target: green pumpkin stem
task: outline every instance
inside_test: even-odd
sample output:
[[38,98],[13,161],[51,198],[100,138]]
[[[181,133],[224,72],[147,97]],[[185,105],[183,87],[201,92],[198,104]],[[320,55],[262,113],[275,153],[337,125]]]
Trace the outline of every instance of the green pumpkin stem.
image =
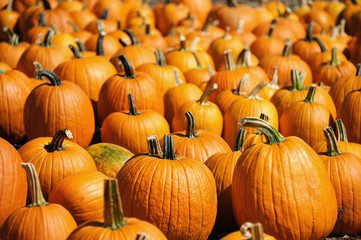
[[[307,87],[303,86],[303,83],[304,79],[301,75],[297,70],[292,69],[291,72],[291,83],[292,85],[290,89],[291,92],[295,91],[299,91],[307,89]],[[303,75],[305,74],[301,74]]]
[[257,99],[258,97],[258,95],[263,89],[267,84],[267,82],[263,81],[257,85],[251,92],[247,97],[249,99]]
[[225,52],[224,50],[225,64],[225,70],[228,71],[233,71],[235,66],[234,67],[234,62],[233,55],[231,50],[226,50]]
[[271,38],[272,36],[273,38],[273,34],[275,26],[278,22],[275,20],[272,21],[268,34],[266,35]]
[[192,53],[197,63],[197,69],[203,69],[203,66],[200,60],[195,51],[192,51]]
[[342,152],[340,151],[338,146],[336,137],[334,132],[332,128],[331,127],[327,127],[323,129],[325,137],[326,137],[327,147],[327,151],[325,154],[332,157],[342,154]]
[[332,52],[331,63],[330,61],[331,66],[338,66],[342,63],[339,61],[338,62],[337,53],[337,48],[335,47],[332,48]]
[[314,100],[314,98],[317,88],[317,86],[315,85],[314,85],[310,86],[310,87],[305,100],[303,101],[308,103],[312,103],[316,102]]
[[61,86],[63,84],[59,78],[54,72],[44,69],[42,69],[41,74],[41,76],[43,76],[49,79],[52,86]]
[[237,59],[237,63],[236,65],[240,67],[250,67],[251,65],[251,53],[248,46],[245,46],[244,48],[239,55]]
[[134,94],[128,94],[129,111],[129,115],[137,115],[141,114],[137,112],[137,109],[135,99],[133,95]]
[[237,87],[237,89],[232,91],[233,93],[233,94],[242,96],[246,95],[246,91],[245,89],[246,83],[250,77],[250,75],[248,74],[244,74],[239,83]]
[[266,138],[266,143],[270,145],[275,144],[277,144],[284,141],[285,140],[273,126],[267,122],[258,118],[252,117],[245,117],[247,118],[242,118],[239,123],[241,126],[246,127],[251,127],[256,128],[263,133]]
[[327,50],[325,46],[321,40],[317,37],[313,37],[313,41],[314,39],[318,44],[321,50],[321,52],[327,52]]
[[102,34],[100,33],[105,32],[105,28],[104,23],[101,19],[98,19],[96,22],[97,26],[98,34]]
[[27,163],[23,162],[25,163],[21,163],[21,165],[25,170],[27,178],[29,192],[31,196],[31,203],[26,207],[36,207],[49,205],[49,203],[45,200],[43,196],[39,179],[37,172],[33,164],[31,163]]
[[207,67],[210,78],[214,76],[215,74],[213,69],[212,66],[208,65]]
[[106,35],[104,31],[98,34],[98,37],[96,49],[96,55],[99,56],[105,56],[103,45],[105,35]]
[[104,179],[104,223],[105,227],[112,230],[116,230],[124,226],[128,225],[128,223],[124,220],[124,216],[122,206],[117,179]]
[[53,29],[49,29],[46,33],[44,37],[43,43],[40,46],[48,48],[53,47],[52,45],[52,41],[55,33]]
[[182,79],[180,77],[177,69],[176,68],[172,69],[174,70],[174,73],[176,81],[176,86],[182,85],[183,83]]
[[348,142],[347,133],[344,125],[342,119],[336,119],[336,126],[338,139],[337,140],[339,141]]
[[161,148],[159,140],[157,136],[156,135],[152,135],[148,137],[146,137],[148,145],[148,149],[149,151],[148,155],[152,155],[152,156],[156,155],[159,156],[163,154]]
[[240,228],[241,233],[243,236],[244,237],[251,240],[264,240],[264,233],[263,228],[261,223],[258,223],[254,224],[249,222],[245,222]]
[[64,146],[63,147],[63,143],[65,139],[72,139],[73,137],[71,131],[68,129],[61,129],[63,130],[59,130],[53,137],[51,143],[48,144],[43,147],[49,152],[59,151],[63,151],[67,148]]
[[3,28],[3,31],[7,36],[10,41],[12,40],[10,39],[12,39],[14,34],[15,34],[13,30],[6,26]]
[[208,32],[210,26],[212,21],[211,18],[207,18],[203,26],[202,27],[201,32],[206,32],[204,33]]
[[9,0],[8,4],[7,5],[6,11],[10,12],[13,11],[13,6],[12,8],[13,4],[13,0]]
[[292,44],[288,38],[285,43],[285,44],[282,55],[284,57],[289,57],[292,53]]
[[123,69],[125,73],[126,74],[121,77],[130,78],[134,78],[137,76],[134,73],[134,71],[130,61],[129,60],[126,56],[127,55],[121,55],[117,58],[119,59]]
[[357,69],[356,76],[361,76],[361,64],[360,62],[357,66]]
[[236,152],[236,151],[243,152],[244,150],[244,146],[246,134],[247,130],[243,129],[244,128],[239,128],[238,130],[236,139],[233,151]]
[[88,2],[84,2],[81,10],[84,11],[86,10],[88,6]]
[[187,125],[185,137],[190,138],[190,139],[199,137],[200,136],[196,135],[196,131],[195,120],[194,116],[191,111],[187,111],[185,114],[185,115],[187,119]]
[[174,151],[174,147],[173,138],[169,135],[165,134],[164,137],[163,155],[163,159],[174,160],[176,160]]
[[6,74],[6,73],[0,66],[0,74]]
[[42,0],[43,5],[45,10],[51,10],[51,6],[49,2],[47,1],[49,0]]
[[105,20],[108,19],[109,11],[108,9],[104,9],[102,13],[100,18],[101,20]]
[[314,41],[313,34],[314,24],[315,26],[314,22],[311,22],[308,26],[307,28],[305,41],[307,42],[311,42]]
[[79,39],[75,39],[75,41],[81,53],[82,52],[86,52],[87,50],[85,46]]
[[80,30],[78,26],[74,23],[69,21],[66,21],[66,23],[72,27],[74,31],[75,32],[79,32]]
[[228,7],[235,8],[236,7],[236,3],[238,3],[234,0],[227,0],[227,3]]
[[141,45],[137,36],[131,31],[127,29],[123,29],[124,32],[128,35],[131,40],[131,45],[135,45],[137,46]]
[[43,70],[43,69],[40,63],[38,62],[33,62],[33,64],[35,68],[35,72],[36,74],[35,79],[40,80],[44,80],[44,79],[41,74]]
[[[267,114],[263,113],[260,114],[260,119],[265,120],[263,121],[269,122],[269,116]],[[262,135],[262,132],[258,130],[253,134],[258,135]]]
[[14,33],[10,39],[9,42],[10,45],[14,46],[18,46],[19,44],[19,37],[18,35]]
[[167,66],[166,61],[164,54],[162,50],[158,48],[155,52],[156,58],[156,65],[161,66],[165,66],[163,67]]
[[74,57],[78,59],[83,58],[83,54],[82,56],[81,51],[74,46],[70,44],[68,46],[73,53]]
[[218,89],[218,84],[216,83],[214,83],[206,89],[203,93],[200,98],[197,102],[198,104],[203,105],[208,105],[209,103],[209,98],[214,91]]

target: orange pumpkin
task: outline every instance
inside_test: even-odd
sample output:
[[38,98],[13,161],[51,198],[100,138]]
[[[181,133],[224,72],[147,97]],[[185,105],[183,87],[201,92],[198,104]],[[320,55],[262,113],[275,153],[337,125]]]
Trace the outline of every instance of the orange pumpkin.
[[29,43],[37,43],[37,41],[43,41],[47,31],[48,31],[49,27],[47,26],[46,21],[45,11],[43,11],[39,13],[38,25],[35,26],[30,28],[29,30],[23,33],[24,42],[25,41]]
[[19,36],[13,32],[8,28],[5,29],[10,33],[9,36],[11,35],[9,42],[1,42],[0,45],[0,61],[5,62],[12,68],[16,67],[19,61],[21,56],[26,49],[29,45],[28,43],[24,42],[19,42]]
[[250,240],[248,239],[255,240],[276,240],[276,239],[269,235],[263,233],[263,228],[261,223],[251,224],[253,223],[247,222],[240,227],[240,231],[237,231],[229,234],[222,238],[220,239],[223,240]]
[[83,5],[82,9],[75,10],[69,13],[72,16],[74,23],[75,24],[81,29],[83,30],[90,22],[95,21],[96,21],[97,17],[96,16],[88,7],[88,2],[84,2]]
[[6,27],[13,30],[14,30],[15,27],[18,21],[20,14],[16,11],[14,11],[12,7],[14,2],[13,0],[9,0],[6,9],[0,10],[0,39],[3,40],[7,40],[7,36],[5,32],[1,31]]

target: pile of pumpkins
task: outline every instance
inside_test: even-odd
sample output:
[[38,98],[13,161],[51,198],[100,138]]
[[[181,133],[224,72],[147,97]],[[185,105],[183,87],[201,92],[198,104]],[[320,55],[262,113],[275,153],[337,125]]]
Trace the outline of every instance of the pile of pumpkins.
[[150,7],[146,0],[1,0],[0,6],[0,72],[0,239],[65,239],[137,239],[206,240],[212,232],[226,240],[241,239],[320,240],[330,236],[356,235],[361,232],[361,0],[300,2],[300,7],[293,11],[280,1],[261,2],[256,8],[231,0],[213,5],[210,0],[176,0]]

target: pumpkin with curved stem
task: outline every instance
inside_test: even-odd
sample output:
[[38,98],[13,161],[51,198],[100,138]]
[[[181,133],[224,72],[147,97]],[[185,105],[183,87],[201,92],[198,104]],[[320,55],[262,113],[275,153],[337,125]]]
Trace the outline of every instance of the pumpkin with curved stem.
[[43,11],[39,13],[39,15],[38,24],[27,31],[23,33],[24,42],[25,41],[30,43],[34,43],[39,39],[43,41],[47,31],[49,30],[49,26],[47,26],[45,11]]
[[[95,56],[97,56],[97,53],[94,51],[88,51],[85,46],[79,39],[75,39],[75,41],[79,50],[84,58]],[[101,38],[98,38],[98,43],[100,39]]]
[[285,109],[280,118],[280,132],[285,136],[296,136],[304,140],[308,144],[312,147],[324,139],[323,133],[323,129],[328,126],[332,120],[332,117],[330,112],[326,107],[319,103],[315,102],[314,96],[316,92],[317,86],[311,86],[308,91],[308,93],[304,101],[298,101],[292,104],[289,108]]
[[219,231],[232,231],[238,228],[238,226],[234,217],[232,206],[231,189],[232,179],[235,165],[244,150],[244,145],[246,134],[246,130],[239,127],[234,147],[232,152],[227,152],[223,153],[219,152],[209,157],[205,162],[206,166],[210,169],[214,177],[216,182],[218,203],[217,206],[217,216],[214,228]]
[[129,160],[118,173],[117,178],[119,185],[120,194],[123,201],[124,213],[127,216],[136,217],[140,219],[146,220],[155,225],[166,235],[168,239],[181,239],[185,240],[190,239],[206,239],[211,232],[215,221],[216,215],[217,196],[215,182],[211,172],[201,161],[179,155],[175,155],[174,150],[173,140],[171,136],[165,134],[164,141],[163,153],[161,153],[159,145],[154,137],[148,138],[149,144],[149,153],[136,156]]
[[123,212],[122,201],[119,193],[117,179],[104,179],[104,211],[103,215],[104,221],[94,221],[86,223],[78,227],[68,236],[67,240],[79,240],[85,238],[91,240],[96,240],[101,239],[108,240],[116,238],[120,240],[137,239],[139,232],[145,233],[152,239],[156,239],[163,240],[167,239],[159,229],[153,225],[147,222],[134,218],[125,218]]
[[7,32],[8,32],[9,38],[9,42],[1,42],[0,45],[0,61],[6,62],[10,67],[15,68],[16,67],[19,61],[21,56],[26,49],[29,45],[27,42],[19,42],[19,36],[16,34],[10,29],[6,27],[6,28],[3,29]]
[[83,44],[93,35],[92,33],[86,30],[80,30],[78,26],[74,23],[68,22],[69,25],[71,25],[74,31],[72,34],[72,35],[75,39],[76,42],[79,41]]
[[9,0],[6,8],[0,10],[0,39],[3,40],[8,40],[6,32],[1,31],[5,28],[3,27],[7,27],[13,30],[14,30],[15,27],[18,21],[20,14],[16,11],[13,10],[13,4],[14,0]]
[[59,64],[63,62],[71,59],[72,55],[71,51],[65,48],[53,46],[52,41],[55,32],[51,29],[47,31],[47,32],[41,45],[31,44],[24,52],[21,56],[16,69],[23,72],[28,76],[33,76],[33,62],[36,61],[40,63],[44,68],[53,71]]
[[199,87],[204,91],[206,86],[208,82],[211,77],[211,75],[209,71],[209,67],[210,68],[213,70],[211,66],[209,64],[207,68],[204,67],[198,57],[196,52],[193,52],[193,54],[197,62],[197,68],[191,69],[183,73],[186,80],[188,83],[192,83]]
[[157,64],[151,63],[144,63],[138,66],[135,70],[146,73],[152,77],[156,83],[158,89],[162,96],[166,93],[168,89],[172,88],[176,83],[176,79],[174,73],[174,69],[176,69],[177,70],[182,81],[185,81],[185,78],[180,70],[176,67],[171,65],[167,65],[166,63],[164,54],[161,49],[157,49],[155,53],[157,62],[155,63]]
[[167,91],[164,95],[163,99],[164,101],[165,111],[164,115],[167,120],[169,124],[171,124],[175,114],[179,107],[184,103],[190,100],[196,100],[200,98],[202,94],[202,91],[195,85],[191,83],[184,83],[179,76],[178,70],[174,69],[174,73],[176,80],[176,85],[168,90]]
[[286,86],[291,83],[290,70],[295,69],[302,71],[302,70],[306,72],[306,76],[304,80],[304,84],[308,86],[312,83],[313,78],[312,77],[312,73],[310,67],[301,58],[296,55],[292,54],[291,46],[292,47],[290,42],[286,40],[285,46],[283,50],[282,56],[268,56],[263,58],[260,62],[260,66],[265,70],[271,80],[273,72],[275,66],[278,66],[278,72],[279,78],[278,83],[280,87]]
[[92,10],[96,15],[99,19],[101,17],[105,9],[108,9],[108,19],[113,20],[121,19],[119,20],[123,23],[127,22],[126,21],[126,19],[128,12],[126,8],[124,3],[116,0],[97,0]]
[[322,65],[317,68],[315,72],[313,72],[314,81],[317,82],[321,82],[321,81],[325,84],[330,86],[340,78],[354,76],[356,73],[356,67],[349,61],[348,60],[344,61],[338,61],[337,56],[337,48],[333,46],[332,51],[332,57],[330,62],[323,63]]
[[[266,142],[266,138],[262,132],[258,130],[256,132],[249,134],[245,137],[244,144],[244,149],[247,149],[253,145],[257,144],[258,143],[262,143]],[[267,122],[269,121],[269,118],[267,114],[261,113],[259,118]]]
[[[32,163],[21,163],[21,166],[26,170],[30,196],[31,194],[31,203],[24,207],[19,208],[10,215],[4,223],[0,232],[0,237],[5,240],[16,239],[26,239],[33,240],[38,239],[42,240],[49,239],[59,240],[64,239],[68,236],[70,232],[76,228],[76,223],[70,213],[63,207],[57,204],[50,204],[44,199],[36,169]],[[20,224],[23,227],[19,227]]]
[[81,146],[73,142],[66,140],[73,138],[72,133],[67,129],[62,129],[55,134],[53,138],[47,137],[40,137],[32,140],[26,143],[18,150],[24,162],[29,162],[33,164],[39,173],[39,178],[43,194],[47,200],[47,198],[50,192],[56,185],[59,182],[66,177],[83,170],[97,170],[93,158]]
[[169,31],[172,22],[176,27],[180,21],[187,17],[190,10],[187,6],[178,1],[174,1],[176,2],[171,2],[167,4],[162,4],[164,5],[159,4],[157,9],[157,13],[155,14],[156,20],[156,27],[160,30],[163,35],[166,35]]
[[[326,170],[319,157],[304,141],[297,137],[290,137],[284,138],[268,123],[260,119],[247,117],[240,120],[241,127],[255,127],[266,135],[267,142],[257,144],[245,151],[238,160],[234,170],[232,185],[232,202],[235,215],[238,225],[246,221],[261,222],[266,232],[278,239],[323,239],[331,233],[337,218],[337,204],[336,197]],[[282,218],[276,217],[283,213]]]
[[26,204],[27,188],[26,175],[24,171],[20,168],[20,164],[22,161],[21,157],[14,147],[8,142],[2,138],[0,138],[0,145],[1,149],[0,156],[0,163],[2,167],[0,169],[0,193],[1,191],[0,200],[0,229],[7,217],[13,212]]
[[260,223],[253,224],[249,222],[245,222],[240,228],[240,231],[237,231],[229,234],[222,238],[221,240],[250,240],[248,239],[255,240],[274,240],[276,239],[271,236],[266,234],[264,234],[262,224]]
[[102,123],[107,116],[113,112],[120,112],[129,109],[128,94],[132,93],[137,101],[138,109],[144,109],[153,110],[163,114],[164,110],[163,104],[155,83],[153,79],[148,74],[137,71],[133,71],[133,67],[128,58],[124,55],[119,56],[119,57],[125,72],[125,75],[116,74],[109,78],[103,85],[99,94],[99,98],[97,106],[99,123]]
[[211,132],[201,129],[197,130],[195,119],[191,111],[185,113],[187,121],[187,125],[186,130],[182,131],[174,132],[171,135],[173,138],[175,149],[175,153],[181,155],[189,157],[189,158],[198,159],[203,162],[204,162],[211,156],[216,153],[220,152],[224,153],[230,151],[230,149],[226,142],[219,136]]
[[109,33],[109,35],[111,35],[117,38],[117,39],[121,39],[121,41],[128,45],[132,44],[131,38],[130,37],[124,30],[123,28],[122,30],[121,24],[119,18],[117,21],[117,30]]
[[43,84],[32,90],[26,100],[24,108],[24,121],[26,133],[29,140],[39,137],[54,135],[59,129],[66,128],[70,129],[74,135],[74,141],[83,147],[87,147],[91,142],[95,128],[95,123],[94,112],[89,98],[83,90],[72,82],[66,81],[61,81],[56,74],[43,68],[41,76],[48,78],[50,80],[50,84]]
[[356,183],[361,181],[361,157],[348,152],[341,152],[338,145],[335,135],[331,127],[325,127],[324,132],[327,143],[327,151],[319,154],[327,170],[336,194],[339,212],[337,220],[332,233],[336,235],[354,235],[361,231],[361,223],[355,215],[360,211],[361,201],[360,197],[361,193],[361,186]]
[[314,32],[317,33],[321,32],[324,29],[327,33],[335,24],[333,20],[329,14],[325,11],[320,9],[311,9],[309,12],[304,15],[300,17],[300,21],[306,26],[311,22],[315,22],[316,24],[314,28]]
[[94,34],[96,34],[99,32],[98,28],[98,21],[101,21],[102,26],[102,30],[107,34],[108,34],[117,30],[118,28],[118,24],[116,20],[114,20],[108,19],[108,9],[104,9],[102,14],[100,18],[95,20],[88,23],[84,29]]
[[44,83],[48,83],[48,82],[41,74],[43,70],[43,69],[40,63],[38,62],[33,62],[33,64],[35,68],[35,76],[34,78],[30,78],[31,84],[31,90]]
[[87,148],[87,152],[92,156],[99,172],[101,172],[111,178],[114,178],[120,169],[128,159],[130,159],[134,154],[125,148],[114,144],[108,143],[98,143],[92,145]]
[[221,136],[223,127],[223,118],[222,114],[217,105],[209,101],[209,98],[213,91],[217,89],[217,84],[213,84],[205,90],[199,100],[191,100],[184,103],[176,110],[175,114],[172,121],[172,131],[179,131],[187,129],[188,121],[184,116],[186,112],[190,111],[194,114],[197,119],[197,129],[203,129],[210,132],[214,133],[219,136]]
[[[269,117],[271,125],[278,129],[279,119],[276,108],[270,101],[263,99],[257,96],[260,92],[267,84],[266,82],[262,82],[254,88],[250,94],[246,97],[241,98],[233,102],[227,110],[224,115],[224,130],[222,136],[230,146],[234,145],[236,138],[237,130],[239,127],[238,123],[240,119],[247,116],[251,116],[258,117],[262,113],[266,113]],[[248,134],[254,133],[256,131],[251,128],[246,128]]]
[[[132,94],[128,94],[128,99],[129,111],[117,112],[113,112],[104,119],[102,126],[101,136],[102,142],[112,143],[126,148],[135,154],[146,152],[147,148],[146,136],[155,135],[161,137],[165,134],[169,134],[170,132],[169,125],[163,116],[158,113],[151,110],[144,109],[141,113],[137,111],[137,107],[135,103],[134,97]],[[132,129],[139,129],[135,132],[129,131],[130,127]]]
[[104,204],[103,200],[104,180],[107,176],[97,171],[84,170],[86,171],[81,171],[68,176],[59,182],[51,191],[48,199],[49,203],[55,203],[60,205],[67,209],[74,218],[78,225],[79,225],[85,222],[100,220],[103,216],[103,208]]
[[151,29],[149,22],[145,24],[145,28],[142,34],[138,34],[139,41],[143,44],[146,44],[160,49],[164,51],[166,50],[168,46],[166,41],[159,31],[156,29]]
[[75,38],[70,34],[68,33],[63,33],[59,32],[55,25],[51,25],[51,27],[54,31],[54,36],[52,42],[53,45],[58,47],[67,48],[69,44],[76,46]]

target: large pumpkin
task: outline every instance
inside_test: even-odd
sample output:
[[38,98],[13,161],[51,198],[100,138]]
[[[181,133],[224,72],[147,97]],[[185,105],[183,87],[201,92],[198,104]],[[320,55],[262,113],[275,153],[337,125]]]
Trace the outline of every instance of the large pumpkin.
[[266,232],[278,239],[294,240],[299,239],[324,239],[330,234],[336,221],[338,212],[336,197],[326,170],[319,156],[302,140],[297,137],[291,137],[283,138],[268,122],[255,118],[244,118],[239,123],[244,127],[256,127],[266,135],[267,142],[257,144],[245,151],[238,160],[234,172],[232,186],[232,200],[235,217],[239,225],[246,221],[261,222]]

